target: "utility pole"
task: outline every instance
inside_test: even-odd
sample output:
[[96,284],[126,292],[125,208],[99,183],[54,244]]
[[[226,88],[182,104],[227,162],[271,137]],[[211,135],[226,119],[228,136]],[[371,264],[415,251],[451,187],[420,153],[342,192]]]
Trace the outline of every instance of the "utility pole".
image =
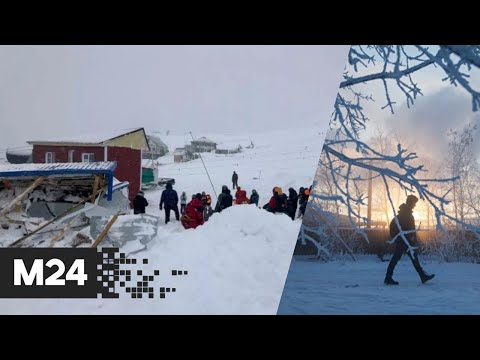
[[[200,153],[199,156],[202,162],[203,166],[204,167],[209,180],[211,185],[216,198],[217,200],[218,198],[218,197],[213,184],[209,174],[202,157]],[[195,140],[191,131],[190,134],[192,138],[193,141],[195,141]]]

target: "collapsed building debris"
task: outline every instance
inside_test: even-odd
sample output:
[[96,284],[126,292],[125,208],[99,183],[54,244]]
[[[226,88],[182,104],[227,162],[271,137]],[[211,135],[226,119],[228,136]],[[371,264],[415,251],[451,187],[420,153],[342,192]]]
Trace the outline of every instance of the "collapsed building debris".
[[130,214],[128,195],[128,183],[120,182],[112,176],[116,166],[115,162],[96,163],[29,164],[15,165],[0,165],[0,221],[2,229],[8,231],[12,225],[23,228],[23,236],[12,242],[6,244],[2,242],[1,246],[33,246],[43,243],[51,247],[66,237],[70,230],[87,227],[90,223],[90,216],[109,216],[113,214]]

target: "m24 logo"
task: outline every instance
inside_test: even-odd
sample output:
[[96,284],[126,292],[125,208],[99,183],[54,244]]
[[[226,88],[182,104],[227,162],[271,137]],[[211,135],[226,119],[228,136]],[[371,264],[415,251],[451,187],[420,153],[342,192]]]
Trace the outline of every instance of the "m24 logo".
[[[83,286],[88,279],[88,277],[85,271],[85,263],[83,259],[76,259],[66,273],[64,278],[61,278],[65,272],[66,268],[64,262],[56,257],[47,261],[44,265],[44,259],[35,259],[29,271],[26,267],[23,259],[14,259],[14,286],[30,286],[34,285],[59,286],[65,286],[66,281],[76,281],[78,286]],[[57,267],[57,271],[56,271],[44,279],[44,267],[50,268]]]

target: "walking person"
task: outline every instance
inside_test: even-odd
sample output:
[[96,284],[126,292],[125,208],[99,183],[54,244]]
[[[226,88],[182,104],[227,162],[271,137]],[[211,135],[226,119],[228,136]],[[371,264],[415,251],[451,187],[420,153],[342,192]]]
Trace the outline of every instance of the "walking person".
[[176,220],[179,221],[180,219],[178,205],[178,194],[173,188],[171,183],[167,183],[166,188],[162,193],[161,197],[160,206],[160,211],[165,207],[165,225],[170,221],[170,211],[173,210],[175,214]]
[[145,214],[147,205],[148,207],[148,203],[144,196],[144,195],[143,191],[139,191],[133,200],[134,214]]
[[234,170],[232,177],[232,185],[233,183],[232,189],[237,189],[238,185],[238,175]]
[[[387,285],[398,285],[399,283],[393,279],[393,274],[395,267],[402,256],[406,251],[410,258],[415,269],[420,277],[423,284],[434,278],[435,274],[427,274],[420,264],[417,253],[414,249],[412,252],[408,251],[408,247],[404,240],[401,236],[397,236],[395,243],[395,250],[388,266],[386,276],[384,282]],[[414,231],[416,229],[415,224],[415,220],[413,214],[413,210],[419,199],[413,195],[408,195],[405,203],[400,206],[397,217],[400,228],[399,230],[394,218],[390,224],[390,234],[393,238],[400,232]],[[416,232],[412,232],[404,235],[411,246],[416,246],[417,244]]]
[[187,197],[185,192],[182,192],[180,199],[181,206],[181,210],[180,211],[182,215],[184,214],[187,203]]

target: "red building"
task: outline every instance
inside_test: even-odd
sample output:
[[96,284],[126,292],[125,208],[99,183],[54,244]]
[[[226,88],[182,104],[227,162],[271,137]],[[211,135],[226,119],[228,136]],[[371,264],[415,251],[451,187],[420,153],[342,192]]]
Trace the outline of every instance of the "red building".
[[33,146],[32,159],[32,163],[52,163],[117,161],[117,166],[114,175],[118,180],[129,182],[129,198],[131,202],[141,187],[142,151],[149,151],[148,144],[145,132],[143,128],[139,128],[128,131],[119,131],[108,134],[100,134],[67,137],[58,139],[27,141]]

